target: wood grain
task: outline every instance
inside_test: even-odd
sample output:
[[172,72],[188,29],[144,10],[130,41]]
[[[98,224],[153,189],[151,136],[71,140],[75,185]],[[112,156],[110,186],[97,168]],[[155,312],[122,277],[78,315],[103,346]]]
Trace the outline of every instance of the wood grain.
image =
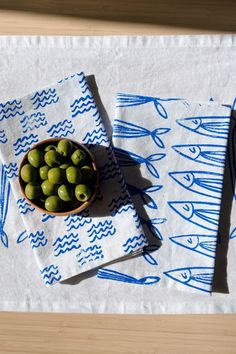
[[28,354],[74,354],[83,353],[110,354],[131,353],[148,354],[207,354],[211,353],[218,354],[236,354],[236,328],[234,315],[210,315],[200,316],[196,315],[184,316],[157,316],[149,315],[145,316],[123,315],[88,315],[66,314],[49,314],[1,313],[0,318],[0,354],[13,354],[17,353]]
[[[74,354],[83,353],[110,354],[114,353],[165,354],[203,354],[207,353],[236,354],[236,315],[149,316],[107,315],[51,314],[0,313],[0,354],[14,354],[18,353],[27,354]],[[0,0],[0,35],[88,35],[183,34],[217,33],[236,32],[235,14],[236,2],[232,0],[220,1],[214,0],[205,1],[178,0],[141,0],[118,1],[108,0],[60,0],[56,1],[44,0],[19,1],[13,0]]]

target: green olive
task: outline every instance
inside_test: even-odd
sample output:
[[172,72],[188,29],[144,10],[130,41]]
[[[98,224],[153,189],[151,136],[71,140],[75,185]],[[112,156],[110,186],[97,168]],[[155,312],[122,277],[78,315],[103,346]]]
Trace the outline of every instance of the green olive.
[[83,184],[80,184],[75,187],[75,195],[78,201],[85,202],[91,197],[92,193],[91,189],[87,185]]
[[47,165],[51,167],[56,167],[60,165],[61,163],[61,156],[58,152],[54,150],[51,150],[45,153],[47,154],[44,155],[44,159]]
[[42,151],[38,149],[34,149],[30,151],[29,152],[27,156],[29,162],[32,166],[37,168],[43,164],[44,160],[44,156]]
[[46,180],[48,177],[48,172],[50,168],[48,165],[43,165],[45,166],[41,166],[39,169],[39,173],[40,177],[42,180]]
[[57,150],[60,155],[65,156],[65,157],[70,156],[73,150],[73,145],[71,141],[67,139],[63,139],[59,141],[57,146]]
[[59,166],[61,169],[65,170],[72,165],[70,164],[72,163],[66,163],[62,164]]
[[58,188],[58,195],[60,198],[62,200],[68,202],[66,201],[71,201],[73,199],[74,195],[73,189],[71,185],[67,185],[63,184]]
[[85,151],[80,149],[76,149],[71,156],[71,159],[75,166],[76,164],[76,166],[80,165],[84,164],[84,163],[86,159],[86,155]]
[[21,168],[20,174],[23,181],[27,183],[37,181],[38,177],[38,172],[36,168],[32,166],[28,163]]
[[40,185],[34,182],[31,182],[27,184],[25,188],[25,194],[27,198],[31,200],[34,199],[38,198],[39,197],[41,193],[41,189]]
[[55,195],[57,193],[58,187],[57,185],[53,184],[47,179],[48,180],[43,181],[41,185],[42,190],[44,195],[48,196]]
[[69,183],[73,184],[77,184],[81,182],[82,175],[80,170],[76,167],[75,166],[71,166],[66,169],[66,177]]
[[55,146],[51,144],[52,145],[48,145],[44,150],[46,152],[50,151],[51,150],[56,150],[57,149],[56,146]]
[[62,169],[58,167],[53,167],[55,168],[51,168],[48,173],[48,179],[50,183],[55,184],[60,184],[64,182],[65,178],[65,170]]
[[46,210],[53,212],[55,211],[59,211],[62,207],[63,205],[61,200],[58,196],[54,195],[53,196],[49,196],[46,200],[45,202],[45,206]]

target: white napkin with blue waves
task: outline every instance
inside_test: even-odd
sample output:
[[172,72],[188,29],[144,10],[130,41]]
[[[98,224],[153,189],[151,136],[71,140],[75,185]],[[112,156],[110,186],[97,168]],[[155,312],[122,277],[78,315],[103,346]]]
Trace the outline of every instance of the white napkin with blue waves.
[[189,289],[194,292],[211,292],[214,273],[214,266],[218,236],[218,231],[227,144],[230,122],[231,110],[229,106],[221,105],[210,101],[205,103],[197,103],[178,98],[161,98],[122,93],[117,95],[117,104],[113,132],[113,141],[115,148],[115,153],[147,237],[151,243],[158,239],[161,245],[153,254],[158,261],[157,271],[160,276],[159,286],[165,285],[183,290]]
[[[91,269],[131,254],[140,252],[147,242],[132,202],[127,192],[126,186],[114,156],[113,151],[99,113],[83,72],[76,74],[59,81],[54,85],[43,89],[20,99],[14,99],[4,103],[0,103],[0,156],[2,164],[1,171],[1,208],[2,224],[1,241],[7,247],[7,236],[4,232],[4,222],[8,208],[10,190],[7,176],[26,229],[19,234],[18,243],[29,241],[34,253],[43,279],[47,286],[62,281]],[[18,182],[19,165],[24,155],[34,144],[50,137],[67,137],[86,144],[94,155],[101,173],[100,180],[100,190],[94,203],[86,210],[79,214],[65,217],[61,216],[54,217],[40,212],[30,205],[20,193]]]

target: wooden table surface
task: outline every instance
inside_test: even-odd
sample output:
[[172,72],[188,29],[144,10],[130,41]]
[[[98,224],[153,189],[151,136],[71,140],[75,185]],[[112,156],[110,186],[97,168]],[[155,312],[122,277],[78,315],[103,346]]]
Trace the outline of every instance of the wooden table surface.
[[[227,354],[236,353],[236,315],[184,315],[180,316],[101,315],[10,313],[0,313],[0,354],[12,353],[33,354],[40,353],[49,354],[73,354],[84,353],[109,354],[116,353],[189,354],[214,353]],[[236,1],[200,0],[196,1],[186,0],[118,0],[61,0],[56,1],[44,0],[19,1],[15,0],[0,0],[0,35],[80,35],[169,34],[235,33],[236,29],[235,13],[236,7]]]

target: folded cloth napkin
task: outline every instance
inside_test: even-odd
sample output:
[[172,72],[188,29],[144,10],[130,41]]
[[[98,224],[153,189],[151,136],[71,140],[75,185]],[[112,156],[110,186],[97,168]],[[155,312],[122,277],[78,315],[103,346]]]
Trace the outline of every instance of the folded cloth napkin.
[[[0,104],[0,125],[1,143],[0,156],[3,166],[1,173],[1,184],[4,203],[3,209],[5,215],[7,211],[7,196],[9,196],[9,185],[6,180],[7,176],[26,229],[22,234],[20,238],[28,237],[46,285],[50,285],[133,253],[139,252],[147,243],[135,210],[128,193],[99,113],[83,73],[78,73],[59,81],[54,85],[33,93],[20,99],[15,99]],[[44,214],[32,207],[21,194],[18,182],[19,165],[24,155],[34,144],[50,137],[66,137],[86,144],[94,155],[100,171],[100,190],[94,203],[87,210],[75,215],[63,217]],[[7,242],[3,235],[3,241]]]
[[151,97],[120,93],[117,97],[117,103],[113,134],[113,140],[117,159],[122,171],[145,232],[151,244],[157,237],[162,245],[156,252],[159,268],[164,275],[161,280],[169,286],[196,291],[211,292],[212,286],[216,246],[218,239],[218,229],[224,173],[224,169],[231,112],[230,107],[210,102],[200,104],[176,98],[163,98]]

